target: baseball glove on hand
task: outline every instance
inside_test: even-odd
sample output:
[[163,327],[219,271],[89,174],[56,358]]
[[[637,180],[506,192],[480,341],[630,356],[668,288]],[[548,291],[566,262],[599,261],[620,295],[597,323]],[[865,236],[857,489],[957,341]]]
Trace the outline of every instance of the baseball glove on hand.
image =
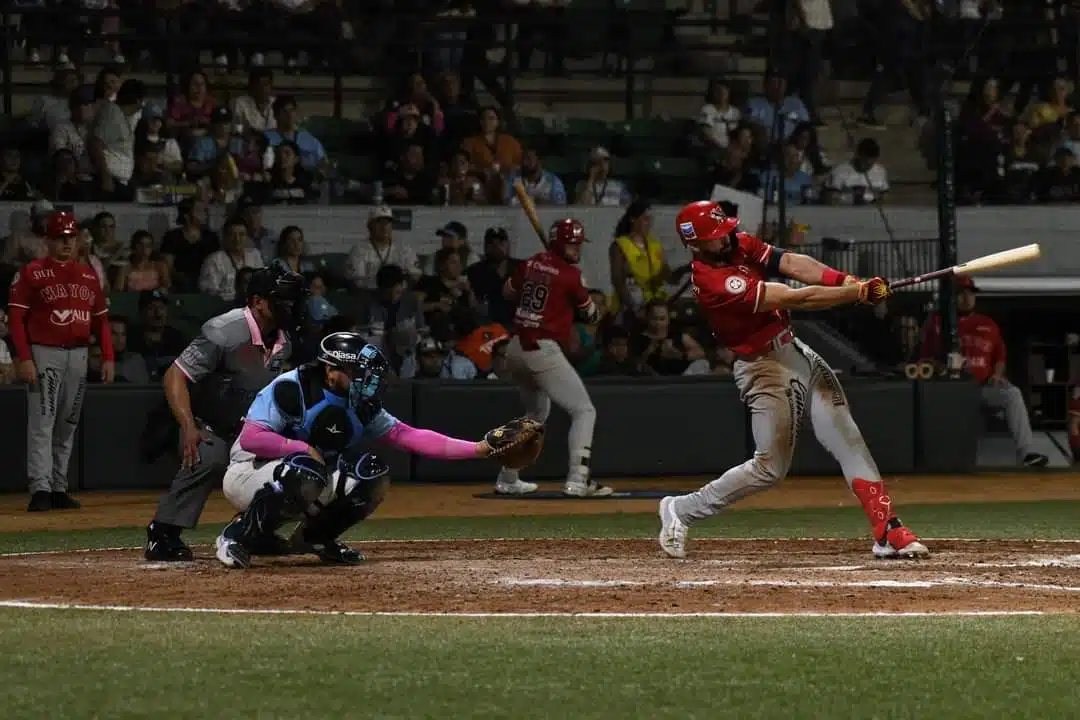
[[872,305],[876,305],[885,301],[892,293],[886,280],[880,277],[874,277],[859,283],[859,293],[858,300],[859,304]]
[[526,417],[519,417],[487,432],[483,439],[490,449],[488,457],[495,459],[505,467],[513,469],[523,468],[534,463],[542,450],[545,429],[543,424]]

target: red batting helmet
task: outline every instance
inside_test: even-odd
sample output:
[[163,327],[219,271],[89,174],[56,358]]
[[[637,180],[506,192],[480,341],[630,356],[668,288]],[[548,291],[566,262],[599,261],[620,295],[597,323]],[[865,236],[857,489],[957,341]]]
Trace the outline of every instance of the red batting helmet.
[[46,233],[47,237],[57,239],[67,237],[73,237],[78,236],[79,232],[78,224],[73,214],[66,212],[54,212],[48,219],[46,223]]
[[584,227],[581,222],[573,218],[565,218],[552,224],[549,230],[549,237],[548,250],[562,254],[566,246],[579,245],[587,241]]
[[678,235],[685,246],[692,247],[700,242],[707,242],[726,237],[738,227],[739,221],[737,217],[725,215],[719,203],[710,201],[698,201],[685,206],[679,213],[676,219],[676,226]]

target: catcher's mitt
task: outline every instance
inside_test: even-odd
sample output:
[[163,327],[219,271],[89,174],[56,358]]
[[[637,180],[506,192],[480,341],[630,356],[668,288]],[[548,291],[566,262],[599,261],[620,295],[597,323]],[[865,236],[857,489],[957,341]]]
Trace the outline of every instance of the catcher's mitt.
[[505,467],[515,469],[523,468],[535,462],[542,449],[545,429],[543,424],[526,417],[519,417],[487,432],[483,438],[490,449],[488,457],[495,459]]

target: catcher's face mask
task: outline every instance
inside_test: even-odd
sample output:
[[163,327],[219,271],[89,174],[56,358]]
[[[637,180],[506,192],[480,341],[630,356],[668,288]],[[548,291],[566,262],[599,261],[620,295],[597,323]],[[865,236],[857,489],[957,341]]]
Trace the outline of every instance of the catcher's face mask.
[[351,404],[357,407],[376,398],[384,386],[384,380],[389,371],[389,363],[379,350],[375,346],[367,345],[362,349],[360,362],[350,368],[351,381],[349,393]]

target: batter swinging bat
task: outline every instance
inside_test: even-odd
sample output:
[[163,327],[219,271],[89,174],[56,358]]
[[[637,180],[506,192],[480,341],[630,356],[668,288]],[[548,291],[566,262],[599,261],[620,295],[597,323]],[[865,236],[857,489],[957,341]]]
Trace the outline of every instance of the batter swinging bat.
[[548,250],[548,241],[547,236],[540,222],[535,205],[532,198],[528,194],[523,184],[520,179],[515,179],[512,184],[514,192],[524,213],[532,226],[543,247]]
[[1031,244],[980,257],[954,266],[913,277],[891,282],[888,287],[895,289],[909,286],[938,279],[951,274],[972,274],[982,272],[1038,259],[1041,255],[1040,245],[1036,244]]

